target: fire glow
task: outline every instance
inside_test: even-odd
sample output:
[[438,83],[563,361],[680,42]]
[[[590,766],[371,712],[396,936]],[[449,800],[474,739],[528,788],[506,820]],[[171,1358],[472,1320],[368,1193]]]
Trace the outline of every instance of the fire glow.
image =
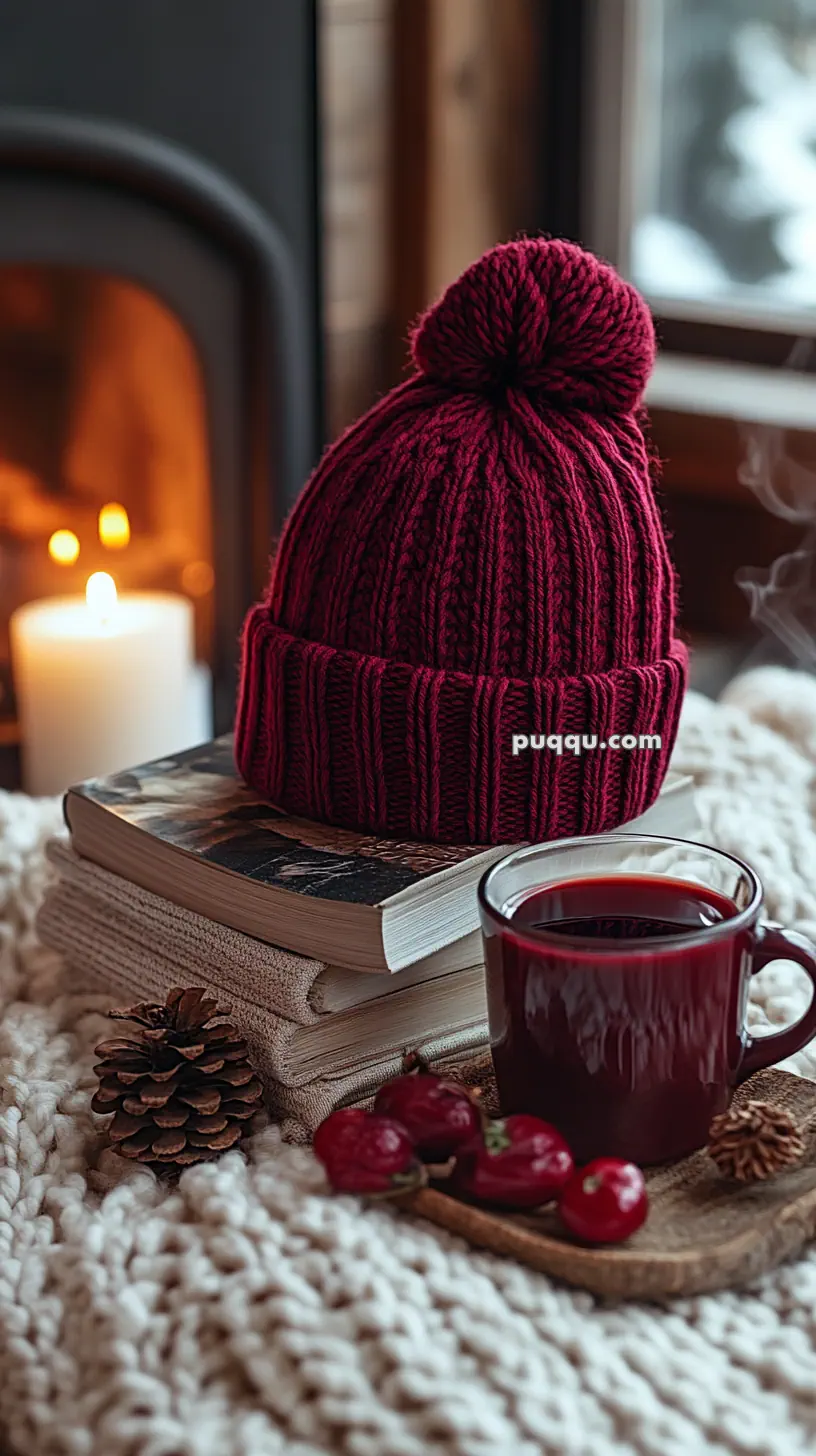
[[73,565],[77,560],[80,553],[80,541],[74,532],[68,529],[60,529],[52,533],[48,543],[48,553],[53,562],[63,565]]
[[[106,550],[122,550],[130,544],[131,536],[130,520],[125,507],[115,502],[110,502],[101,508],[98,514],[98,537],[101,544]],[[79,539],[75,532],[65,527],[53,532],[48,542],[48,554],[52,561],[60,565],[69,566],[75,564],[80,554],[81,547]]]
[[119,550],[128,546],[131,534],[129,518],[126,509],[120,503],[112,502],[102,507],[99,512],[98,521],[98,533],[100,542],[106,549]]

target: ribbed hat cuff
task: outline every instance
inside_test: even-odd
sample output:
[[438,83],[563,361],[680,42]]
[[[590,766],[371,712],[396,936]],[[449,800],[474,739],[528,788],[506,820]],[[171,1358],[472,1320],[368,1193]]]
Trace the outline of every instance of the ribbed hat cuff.
[[[674,743],[687,675],[687,649],[675,639],[667,656],[652,663],[581,676],[528,679],[476,675],[414,666],[300,639],[272,623],[266,606],[258,605],[249,614],[244,631],[242,684],[236,726],[236,763],[248,783],[264,797],[294,813],[329,824],[413,840],[483,844],[541,840],[610,830],[643,812],[657,797]],[[575,751],[527,747],[513,753],[514,735],[595,735],[599,746]],[[660,747],[602,748],[615,735],[659,735]]]

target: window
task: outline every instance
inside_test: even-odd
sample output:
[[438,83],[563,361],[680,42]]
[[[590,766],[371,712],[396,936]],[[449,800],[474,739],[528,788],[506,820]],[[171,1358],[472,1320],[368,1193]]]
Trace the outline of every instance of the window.
[[584,77],[586,133],[582,229],[587,241],[611,258],[648,294],[658,313],[778,329],[793,336],[816,327],[816,0],[594,0],[585,7],[588,66]]
[[799,309],[816,314],[816,0],[650,0],[641,7],[641,54],[643,99],[651,112],[651,123],[642,115],[642,172],[632,229],[630,267],[633,278],[652,297],[698,302],[724,301],[748,313]]
[[[816,24],[816,0],[581,0],[580,194],[576,235],[614,263],[644,291],[655,313],[662,349],[647,395],[681,580],[684,620],[691,631],[755,638],[758,626],[786,660],[803,660],[793,636],[776,610],[770,615],[768,583],[784,588],[785,611],[804,621],[814,619],[813,525],[816,520]],[[797,480],[795,512],[779,497]]]

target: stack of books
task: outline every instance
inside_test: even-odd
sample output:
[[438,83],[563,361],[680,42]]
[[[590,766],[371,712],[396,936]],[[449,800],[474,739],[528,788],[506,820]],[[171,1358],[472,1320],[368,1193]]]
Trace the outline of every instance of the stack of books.
[[[114,1005],[162,999],[172,985],[202,985],[232,1009],[232,1018],[246,1035],[257,1069],[269,1086],[270,1103],[292,1136],[307,1135],[336,1107],[363,1101],[399,1069],[406,1049],[420,1049],[431,1061],[469,1055],[487,1042],[487,1014],[475,885],[486,868],[511,848],[413,844],[363,835],[298,819],[260,800],[236,775],[229,737],[185,753],[79,786],[66,795],[65,812],[70,839],[52,841],[48,852],[56,874],[37,921],[42,941],[64,954],[75,983],[108,993]],[[627,828],[691,837],[696,825],[690,779],[669,775],[658,803]]]

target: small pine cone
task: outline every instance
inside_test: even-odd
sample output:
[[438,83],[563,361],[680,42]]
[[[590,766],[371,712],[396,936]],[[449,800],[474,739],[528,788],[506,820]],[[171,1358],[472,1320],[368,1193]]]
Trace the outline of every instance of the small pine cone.
[[713,1119],[710,1129],[708,1151],[722,1175],[742,1183],[762,1181],[773,1177],[785,1168],[799,1161],[805,1154],[805,1143],[794,1120],[786,1110],[773,1104],[754,1100],[731,1108]]
[[101,1060],[94,1068],[100,1083],[90,1105],[96,1113],[114,1115],[107,1132],[111,1142],[120,1155],[158,1168],[181,1167],[211,1159],[239,1143],[262,1109],[262,1084],[254,1073],[243,1037],[225,1017],[229,1014],[200,988],[174,988],[168,993],[165,1005],[148,1003],[109,1013],[112,1018],[134,1022],[143,1029],[132,1037],[122,1035],[100,1043],[95,1050]]

